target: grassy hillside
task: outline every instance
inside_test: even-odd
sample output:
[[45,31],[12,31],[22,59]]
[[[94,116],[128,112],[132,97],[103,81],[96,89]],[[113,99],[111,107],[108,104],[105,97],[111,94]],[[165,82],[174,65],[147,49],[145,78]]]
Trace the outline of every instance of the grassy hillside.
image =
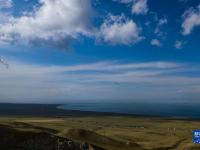
[[87,150],[82,148],[81,149],[82,145],[78,143],[76,143],[68,139],[54,135],[49,132],[43,130],[27,128],[22,130],[21,131],[19,127],[15,128],[12,126],[4,125],[0,125],[0,149],[5,150],[59,150]]
[[39,129],[43,130],[72,139],[76,141],[87,142],[106,149],[111,150],[138,150],[142,149],[147,150],[182,150],[186,149],[191,150],[200,149],[200,145],[194,145],[192,141],[192,131],[200,128],[200,121],[183,120],[171,119],[153,118],[137,117],[115,117],[109,116],[105,117],[81,117],[59,118],[53,118],[19,117],[1,117],[0,122],[4,124],[10,125],[16,128],[25,129]]
[[106,149],[111,149],[120,150],[124,149],[129,150],[143,150],[143,148],[139,145],[133,142],[127,142],[127,143],[117,140],[110,138],[109,137],[98,134],[92,131],[81,129],[69,129],[62,132],[62,134],[63,136],[68,138],[76,140],[80,142],[80,141],[84,141],[100,147],[102,147]]
[[53,118],[19,117],[6,117],[0,118],[0,122],[4,124],[12,126],[13,128],[17,128],[21,130],[30,129],[32,130],[39,129],[50,132],[57,135],[61,135],[68,138],[81,142],[88,142],[95,145],[106,149],[115,150],[130,150],[138,149],[137,150],[143,149],[162,150],[170,150],[174,149],[178,150],[191,149],[200,149],[200,146],[193,144],[192,139],[192,131],[200,128],[200,121],[181,120],[173,119],[150,118],[138,117],[112,117],[106,116],[104,117],[79,117],[71,118]]

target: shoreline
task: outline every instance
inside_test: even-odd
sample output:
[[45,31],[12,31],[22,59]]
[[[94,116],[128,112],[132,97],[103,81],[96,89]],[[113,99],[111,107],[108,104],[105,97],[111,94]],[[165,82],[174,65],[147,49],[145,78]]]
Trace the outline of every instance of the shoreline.
[[62,105],[63,104],[18,104],[4,103],[0,103],[0,116],[23,116],[32,116],[51,117],[76,117],[95,116],[123,116],[142,117],[151,117],[147,115],[143,115],[125,114],[121,113],[105,112],[86,111],[77,110],[59,109],[58,107]]
[[54,117],[58,118],[67,117],[126,117],[145,118],[155,118],[171,120],[189,120],[193,121],[195,120],[199,121],[200,119],[200,118],[173,117],[165,116],[146,115],[130,114],[120,113],[106,112],[86,111],[77,110],[63,109],[57,108],[62,105],[64,104],[18,104],[4,103],[0,103],[0,117],[6,116],[9,117],[7,116],[13,117],[11,116],[24,117],[50,117],[48,118]]

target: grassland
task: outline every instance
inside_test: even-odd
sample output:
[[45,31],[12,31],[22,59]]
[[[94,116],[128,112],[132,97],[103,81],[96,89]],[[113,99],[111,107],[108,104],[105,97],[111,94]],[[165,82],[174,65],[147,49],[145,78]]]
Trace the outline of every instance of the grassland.
[[114,116],[100,116],[96,117],[61,117],[57,118],[47,117],[1,117],[0,120],[1,124],[5,124],[10,125],[20,130],[27,130],[44,129],[60,136],[66,137],[76,141],[83,142],[87,142],[109,150],[143,150],[147,149],[158,150],[195,150],[200,149],[200,146],[193,144],[192,139],[192,131],[196,129],[200,129],[200,121],[190,120],[184,120],[161,118],[139,117],[130,117],[122,116],[118,117]]

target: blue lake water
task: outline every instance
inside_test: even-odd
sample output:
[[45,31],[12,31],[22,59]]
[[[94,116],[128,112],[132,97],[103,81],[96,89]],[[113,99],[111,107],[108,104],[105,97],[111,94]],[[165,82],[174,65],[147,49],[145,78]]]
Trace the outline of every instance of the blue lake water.
[[191,104],[189,103],[74,103],[72,104],[68,104],[59,106],[58,108],[60,109],[75,110],[86,111],[105,112],[109,112],[126,114],[145,115],[155,116],[172,117],[194,118],[196,118],[200,119],[200,103]]

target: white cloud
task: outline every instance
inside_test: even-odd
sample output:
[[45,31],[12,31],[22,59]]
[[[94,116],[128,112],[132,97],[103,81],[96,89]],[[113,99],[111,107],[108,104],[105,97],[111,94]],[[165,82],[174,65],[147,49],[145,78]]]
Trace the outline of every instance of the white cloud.
[[158,36],[162,37],[165,33],[162,31],[161,32],[161,27],[167,24],[168,22],[167,18],[162,18],[160,19],[159,19],[156,27],[154,33]]
[[108,17],[101,26],[100,29],[100,38],[102,38],[104,42],[106,42],[115,45],[119,44],[124,45],[130,45],[135,43],[141,40],[143,37],[140,36],[141,28],[137,26],[137,24],[132,20],[130,20],[123,15],[119,16],[117,16],[109,15]]
[[132,9],[132,13],[135,14],[139,15],[140,14],[145,15],[148,11],[147,0],[134,0],[133,3]]
[[11,7],[12,9],[13,4],[12,0],[0,0],[0,24],[4,23],[4,22],[8,21],[9,16],[10,18],[10,14],[9,11]]
[[48,44],[64,44],[69,39],[76,39],[80,35],[84,35],[89,36],[90,29],[89,28],[92,11],[90,0],[39,0],[40,6],[36,7],[33,12],[29,12],[23,13],[23,15],[19,17],[13,17],[15,16],[10,17],[8,22],[0,24],[0,40],[7,42],[13,42],[21,40],[21,41],[31,43],[37,43],[37,39],[42,43],[48,42]]
[[144,15],[148,12],[149,8],[148,10],[147,0],[114,0],[112,1],[117,2],[125,4],[132,4],[132,11],[131,9],[132,14],[140,15]]
[[9,17],[10,17],[10,13],[6,12],[1,12],[0,10],[0,24],[7,22]]
[[159,47],[160,45],[161,47],[161,44],[159,40],[157,39],[152,39],[151,41],[151,45]]
[[9,65],[8,64],[3,58],[0,58],[0,64],[1,64],[7,67],[7,69]]
[[184,42],[182,41],[176,40],[175,45],[174,45],[176,49],[182,49],[182,48],[184,44]]
[[183,18],[182,29],[183,29],[182,33],[183,35],[187,35],[191,33],[195,27],[196,27],[200,26],[200,4],[196,9],[192,8],[189,9],[185,11],[184,15],[183,13]]
[[9,8],[10,8],[14,5],[13,4],[12,0],[0,0],[0,9]]
[[[92,99],[103,99],[134,98],[147,98],[151,99],[153,97],[162,98],[164,95],[169,97],[170,93],[175,91],[180,88],[183,89],[185,88],[190,89],[190,87],[199,86],[200,82],[200,78],[198,76],[194,77],[189,77],[179,73],[182,72],[199,71],[199,66],[189,66],[185,64],[181,64],[170,62],[156,62],[126,63],[124,64],[116,61],[98,62],[94,63],[64,66],[57,66],[53,65],[45,66],[37,64],[30,64],[28,63],[9,60],[10,67],[7,69],[3,66],[0,65],[0,101],[9,102],[7,101],[18,102],[52,102],[58,102],[69,99],[79,99],[79,100],[91,98]],[[155,95],[155,91],[159,91],[159,95]],[[149,93],[144,92],[145,88]],[[174,96],[178,96],[176,92]]]
[[162,18],[158,20],[160,21],[159,22],[158,25],[161,26],[168,23],[168,22],[167,18]]

